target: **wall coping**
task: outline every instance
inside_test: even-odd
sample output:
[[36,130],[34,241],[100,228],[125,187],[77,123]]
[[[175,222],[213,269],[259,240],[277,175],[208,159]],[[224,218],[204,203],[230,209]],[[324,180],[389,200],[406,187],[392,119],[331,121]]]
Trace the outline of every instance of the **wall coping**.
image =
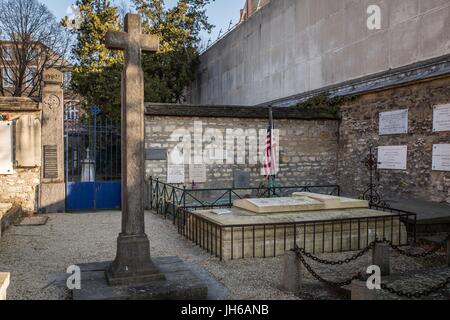
[[6,112],[11,111],[9,112],[26,111],[41,111],[41,106],[39,101],[35,99],[24,97],[0,97],[0,112]]
[[[241,118],[264,119],[268,119],[269,115],[268,110],[268,106],[241,106],[231,105],[227,106],[213,105],[163,104],[159,103],[145,103],[145,116],[152,116],[187,117],[204,117],[227,118]],[[288,119],[311,120],[339,120],[338,116],[330,113],[323,109],[315,110],[304,110],[296,108],[273,107],[273,115],[274,119]]]

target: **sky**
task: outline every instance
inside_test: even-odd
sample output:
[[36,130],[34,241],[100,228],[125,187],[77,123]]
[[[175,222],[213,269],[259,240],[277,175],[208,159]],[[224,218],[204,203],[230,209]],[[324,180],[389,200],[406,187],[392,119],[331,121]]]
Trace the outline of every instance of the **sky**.
[[[212,41],[215,41],[221,29],[226,32],[232,19],[234,25],[239,20],[240,10],[244,5],[245,0],[215,0],[208,6],[207,11],[210,23],[216,26],[210,35],[204,33],[202,36],[203,41],[207,43],[210,37]],[[68,9],[76,0],[39,0],[40,2],[45,4],[54,14],[58,19],[58,20],[68,14]],[[121,3],[122,1],[125,3],[132,1],[120,0],[116,0],[115,3]],[[168,3],[175,3],[176,0],[168,0]]]

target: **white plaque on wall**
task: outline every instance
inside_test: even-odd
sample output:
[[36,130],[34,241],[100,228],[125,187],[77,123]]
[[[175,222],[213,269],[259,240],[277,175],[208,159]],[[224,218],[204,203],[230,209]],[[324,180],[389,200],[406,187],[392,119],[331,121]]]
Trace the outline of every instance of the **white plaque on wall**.
[[433,153],[432,170],[437,171],[450,171],[450,144],[436,144],[438,145],[433,145]]
[[185,165],[183,164],[168,164],[167,175],[167,183],[172,184],[178,184],[185,183]]
[[382,147],[378,147],[378,169],[399,170],[407,170],[407,146],[384,146]]
[[405,134],[408,133],[408,108],[403,110],[399,110],[390,112],[384,112],[380,113],[379,118],[379,134],[382,135]]
[[447,105],[442,105],[434,106],[433,113],[433,132],[448,131],[450,131],[450,104],[445,104]]
[[11,121],[1,121],[0,124],[0,174],[14,174],[13,163],[13,155],[12,136],[13,138],[12,132],[13,126]]
[[205,183],[207,181],[206,170],[206,165],[204,164],[190,164],[189,167],[189,182],[201,183]]

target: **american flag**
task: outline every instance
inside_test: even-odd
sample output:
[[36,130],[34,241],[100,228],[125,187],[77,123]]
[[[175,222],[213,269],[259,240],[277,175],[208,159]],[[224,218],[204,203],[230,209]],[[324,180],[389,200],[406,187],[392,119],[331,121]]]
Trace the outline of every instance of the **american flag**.
[[266,178],[273,176],[275,171],[275,163],[273,157],[273,149],[274,145],[273,134],[273,124],[270,120],[269,125],[267,132],[267,135],[265,141],[265,145],[264,162],[263,166],[264,170],[264,174]]

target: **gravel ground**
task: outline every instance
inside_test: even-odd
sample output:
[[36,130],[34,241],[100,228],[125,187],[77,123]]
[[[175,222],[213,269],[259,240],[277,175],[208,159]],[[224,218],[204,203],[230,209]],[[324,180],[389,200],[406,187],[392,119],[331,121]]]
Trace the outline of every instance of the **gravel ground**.
[[[115,253],[115,246],[117,235],[120,230],[120,212],[100,212],[84,214],[53,214],[45,226],[32,226],[12,227],[6,231],[0,242],[0,270],[11,272],[11,284],[8,291],[8,299],[67,299],[67,292],[54,286],[48,286],[47,275],[53,272],[64,272],[68,266],[81,263],[113,260]],[[263,300],[282,299],[337,299],[344,298],[340,294],[326,289],[308,274],[304,274],[305,285],[298,296],[287,294],[277,289],[282,273],[282,258],[250,259],[221,262],[179,235],[176,229],[170,222],[146,212],[146,231],[150,239],[152,256],[178,256],[185,261],[195,263],[203,267],[229,290],[229,299],[259,299]],[[355,264],[328,268],[312,264],[326,279],[337,280],[350,277],[359,270],[363,270],[369,261],[369,254]],[[404,271],[422,267],[423,263],[417,263],[406,258],[393,254],[392,263],[394,271]],[[329,254],[320,256],[329,259],[341,259],[349,254]]]

